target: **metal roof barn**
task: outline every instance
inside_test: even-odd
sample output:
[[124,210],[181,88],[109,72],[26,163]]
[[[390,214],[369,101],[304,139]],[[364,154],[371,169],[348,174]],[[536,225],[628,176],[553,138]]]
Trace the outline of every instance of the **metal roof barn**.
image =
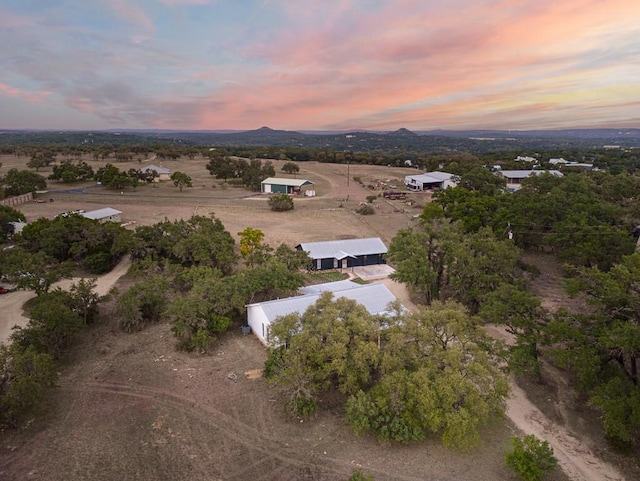
[[296,194],[301,192],[302,187],[307,186],[314,186],[313,182],[305,179],[299,179],[277,178],[271,177],[261,181],[261,192],[266,193],[273,193]]
[[405,176],[404,182],[406,187],[411,190],[415,190],[419,191],[433,189],[444,189],[450,187],[454,187],[457,183],[453,180],[456,175],[444,172],[430,172],[422,174]]

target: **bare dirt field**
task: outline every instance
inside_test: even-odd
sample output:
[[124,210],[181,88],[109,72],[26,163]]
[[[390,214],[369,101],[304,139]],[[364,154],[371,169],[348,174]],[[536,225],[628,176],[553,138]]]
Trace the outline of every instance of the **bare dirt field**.
[[[406,446],[384,445],[369,437],[356,437],[346,425],[345,415],[331,398],[322,402],[326,406],[316,418],[304,422],[286,417],[275,392],[254,372],[262,367],[267,351],[253,336],[242,336],[238,328],[221,338],[207,356],[177,352],[168,324],[158,324],[136,334],[124,334],[117,329],[111,301],[102,307],[100,324],[88,330],[70,354],[60,378],[60,388],[52,397],[49,417],[22,430],[0,432],[0,479],[15,480],[254,480],[345,480],[358,466],[380,480],[486,481],[515,479],[502,462],[510,436],[531,431],[537,420],[545,422],[541,437],[557,429],[581,442],[565,464],[581,460],[588,473],[557,470],[548,478],[552,481],[573,480],[625,479],[615,471],[601,470],[599,455],[614,464],[621,461],[606,448],[593,414],[583,410],[583,400],[556,386],[559,381],[551,377],[545,386],[525,385],[509,405],[525,417],[524,423],[496,420],[486,432],[482,446],[464,454],[442,448],[436,440]],[[55,201],[20,206],[29,220],[77,209],[90,210],[109,206],[123,211],[123,222],[136,222],[130,227],[214,212],[233,235],[248,226],[264,230],[266,241],[272,245],[339,238],[379,236],[387,243],[399,229],[412,225],[419,208],[378,199],[375,215],[363,217],[353,212],[371,192],[346,177],[346,166],[304,162],[297,177],[314,181],[318,196],[296,200],[294,212],[273,214],[267,207],[266,196],[234,188],[225,188],[204,169],[207,159],[165,161],[163,166],[190,174],[195,186],[180,193],[169,183],[112,193],[101,188],[88,188],[82,193],[50,192],[44,196]],[[401,187],[401,178],[416,171],[412,169],[351,165],[350,176],[360,176],[366,183],[387,179]],[[2,158],[1,174],[17,162],[16,158]],[[428,201],[428,194],[410,194],[419,206]],[[638,471],[626,466],[626,479],[639,479]],[[397,283],[392,290],[406,301],[408,296]],[[122,289],[133,281],[125,276],[118,281]],[[0,298],[0,318],[9,314]],[[140,164],[116,164],[123,170]],[[51,190],[69,188],[63,185],[50,185]],[[580,449],[595,457],[581,457]],[[524,404],[528,396],[536,405]],[[94,169],[104,164],[91,161]],[[228,375],[236,374],[237,383]]]

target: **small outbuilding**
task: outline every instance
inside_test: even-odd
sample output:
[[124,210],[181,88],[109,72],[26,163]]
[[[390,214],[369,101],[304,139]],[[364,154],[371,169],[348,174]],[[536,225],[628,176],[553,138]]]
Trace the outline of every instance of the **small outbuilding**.
[[94,220],[98,220],[100,223],[111,222],[121,222],[121,216],[122,212],[116,209],[107,207],[100,209],[96,210],[82,213],[81,215],[86,218]]
[[352,239],[302,243],[296,246],[297,250],[305,251],[313,261],[313,268],[320,270],[372,265],[385,263],[384,256],[388,250],[380,238],[365,238],[361,239]]
[[410,190],[418,191],[429,190],[444,189],[450,187],[455,187],[457,184],[454,174],[443,172],[431,172],[422,174],[405,176],[404,184]]
[[170,180],[171,170],[166,168],[156,166],[152,164],[153,165],[146,166],[139,171],[146,174],[152,171],[157,172],[158,176],[154,180],[154,182],[166,181]]
[[301,194],[304,190],[302,189],[315,185],[311,181],[303,179],[299,179],[279,178],[271,177],[261,181],[261,192],[266,193],[295,194],[294,195]]
[[253,332],[263,344],[269,345],[270,327],[279,317],[295,313],[302,314],[319,299],[322,293],[326,291],[332,292],[334,298],[346,298],[351,299],[364,306],[371,315],[390,315],[389,305],[397,299],[384,284],[371,284],[361,285],[348,281],[340,281],[336,283],[326,283],[301,289],[305,292],[310,292],[299,296],[251,304],[247,305],[247,323]]

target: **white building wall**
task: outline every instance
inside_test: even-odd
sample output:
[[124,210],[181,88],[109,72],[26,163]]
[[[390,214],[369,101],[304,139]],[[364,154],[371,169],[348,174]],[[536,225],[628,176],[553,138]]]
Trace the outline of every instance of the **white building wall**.
[[249,305],[247,308],[247,322],[253,332],[263,344],[268,345],[268,333],[270,326],[270,322],[261,307],[256,305]]

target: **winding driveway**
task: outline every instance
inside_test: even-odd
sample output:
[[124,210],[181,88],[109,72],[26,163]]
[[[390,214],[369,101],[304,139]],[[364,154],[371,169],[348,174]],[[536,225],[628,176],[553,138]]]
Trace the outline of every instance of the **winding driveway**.
[[[35,292],[19,290],[14,292],[0,296],[0,343],[7,343],[11,334],[13,326],[19,326],[24,327],[27,323],[29,318],[25,316],[23,308],[26,302],[35,297]],[[128,270],[131,264],[130,258],[126,255],[113,270],[103,275],[96,278],[96,286],[94,290],[100,297],[106,295],[115,284]],[[66,279],[54,284],[54,287],[59,287],[63,289],[69,289],[71,285],[79,280],[79,278]]]

